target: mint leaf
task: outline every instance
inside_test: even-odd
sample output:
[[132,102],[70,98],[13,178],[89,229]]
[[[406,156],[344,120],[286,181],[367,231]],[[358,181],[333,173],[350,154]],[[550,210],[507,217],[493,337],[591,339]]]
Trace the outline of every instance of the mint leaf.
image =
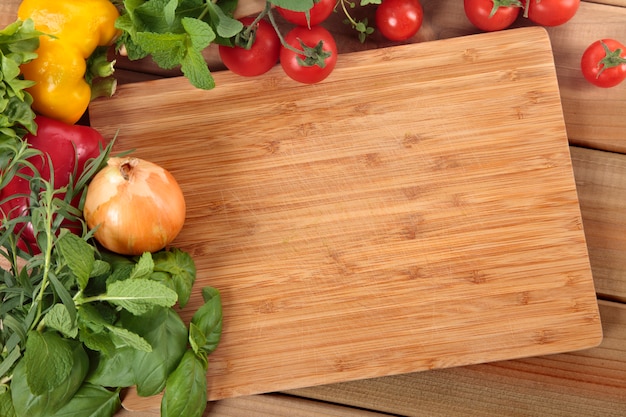
[[202,54],[194,49],[189,49],[188,52],[183,59],[181,65],[181,69],[183,73],[189,80],[194,87],[201,89],[208,90],[215,87],[215,83]]
[[78,333],[78,326],[73,321],[66,307],[62,304],[55,304],[46,314],[44,318],[45,325],[52,329],[59,331],[62,334],[70,338],[75,338]]
[[176,15],[176,10],[178,6],[179,1],[177,0],[169,0],[166,5],[163,6],[162,11],[163,9],[163,14],[165,21],[170,27],[175,23]]
[[123,308],[135,315],[141,315],[150,311],[154,306],[169,307],[175,304],[177,300],[177,293],[164,285],[155,281],[146,279],[133,279],[131,280],[116,281],[108,285],[106,294],[97,298],[102,301],[107,301]]
[[143,338],[135,333],[123,328],[115,326],[107,326],[107,328],[112,334],[120,343],[116,344],[119,346],[128,346],[139,351],[150,352],[152,351],[152,346]]
[[91,274],[91,277],[95,277],[103,275],[110,273],[111,269],[111,268],[110,264],[104,261],[100,260],[95,260]]
[[239,21],[227,15],[218,5],[208,1],[207,5],[215,28],[218,35],[223,38],[229,38],[238,34],[243,28],[243,24]]
[[[183,18],[181,22],[186,33],[189,35],[193,48],[200,51],[209,46],[216,37],[215,33],[208,24],[200,20],[189,18]],[[239,32],[238,30],[235,34]]]
[[94,351],[103,353],[108,356],[113,355],[116,351],[117,348],[113,342],[109,332],[95,331],[90,327],[81,324],[79,327],[79,339],[85,346]]
[[161,251],[153,254],[154,263],[154,272],[150,278],[161,282],[177,292],[179,306],[183,309],[189,300],[196,277],[196,267],[194,262],[189,253],[174,248],[166,251]]
[[150,54],[155,63],[160,67],[164,69],[171,69],[179,65],[185,56],[186,52],[185,40],[187,39],[187,34],[144,32],[138,32],[134,40],[140,48]]
[[[67,339],[64,339],[71,352],[73,364],[67,377],[62,381],[50,390],[38,395],[32,392],[28,380],[28,372],[25,360],[20,361],[15,368],[11,382],[11,394],[13,403],[17,416],[39,417],[44,416],[56,416],[55,412],[67,403],[71,399],[81,386],[89,369],[89,359],[81,344]],[[37,378],[41,379],[43,375],[39,374]]]
[[95,260],[94,253],[94,247],[78,236],[70,232],[66,229],[63,229],[55,247],[60,253],[67,265],[74,275],[81,290],[85,290],[94,267]]
[[29,387],[31,392],[36,395],[40,395],[52,390],[63,382],[69,375],[74,363],[74,357],[73,352],[66,339],[53,332],[47,332],[41,333],[37,331],[30,331],[28,337],[23,360],[26,367],[26,375]]
[[154,264],[151,253],[147,252],[142,254],[130,273],[130,279],[144,279],[149,277],[153,273]]

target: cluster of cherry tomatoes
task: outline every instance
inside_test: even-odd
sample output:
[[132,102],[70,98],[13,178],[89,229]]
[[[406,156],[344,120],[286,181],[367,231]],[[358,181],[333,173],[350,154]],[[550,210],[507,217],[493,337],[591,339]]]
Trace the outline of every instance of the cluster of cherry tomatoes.
[[485,31],[494,31],[506,29],[512,25],[517,19],[522,14],[532,22],[541,26],[559,26],[570,20],[576,14],[581,0],[543,0],[539,1],[533,0],[464,0],[465,13],[470,22],[478,28]]
[[[576,14],[581,0],[464,0],[465,13],[469,21],[478,28],[485,31],[495,31],[505,29],[511,26],[518,18],[522,14],[534,23],[543,26],[559,26],[569,21]],[[626,46],[613,39],[603,39],[590,44],[581,57],[581,68],[583,76],[592,84],[604,88],[613,87],[621,83],[626,77]]]
[[309,84],[316,83],[324,79],[331,73],[335,66],[337,58],[337,49],[335,40],[331,33],[319,24],[326,20],[334,10],[335,0],[323,0],[316,3],[309,12],[309,21],[304,12],[297,12],[276,7],[275,10],[289,22],[295,25],[282,39],[280,33],[275,26],[260,15],[256,17],[247,17],[240,19],[246,29],[236,38],[234,47],[220,45],[219,50],[220,57],[225,66],[234,73],[244,76],[254,76],[262,74],[268,71],[278,62],[289,77],[299,82]]
[[[334,69],[337,58],[337,46],[332,34],[319,25],[328,18],[338,5],[345,6],[345,0],[318,0],[309,12],[308,21],[306,14],[276,7],[276,11],[287,21],[296,26],[282,38],[274,23],[270,23],[263,15],[240,19],[246,28],[235,40],[235,47],[219,46],[221,60],[232,72],[246,76],[255,76],[266,72],[279,62],[285,73],[291,78],[302,83],[316,83],[326,78]],[[469,21],[482,31],[496,31],[508,28],[522,15],[537,25],[549,27],[562,25],[572,19],[579,7],[581,0],[464,0],[464,10]],[[590,83],[602,87],[613,87],[626,79],[626,46],[612,39],[602,39],[591,44],[582,56],[581,67],[583,75]],[[375,8],[375,26],[382,36],[393,41],[402,41],[411,38],[419,31],[425,16],[419,0],[383,0]],[[351,21],[352,25],[364,36],[374,30],[359,22]]]
[[[297,12],[278,7],[274,9],[288,22],[296,26],[281,39],[280,33],[271,21],[273,15],[269,14],[269,22],[262,13],[256,17],[248,17],[240,19],[245,28],[234,40],[235,46],[220,45],[219,50],[220,57],[225,66],[234,73],[244,76],[255,76],[268,72],[278,61],[288,77],[302,83],[316,83],[326,78],[334,69],[337,58],[337,47],[334,38],[330,32],[320,25],[331,15],[337,5],[337,0],[320,0],[310,9],[308,19],[304,12]],[[417,33],[423,21],[423,11],[419,0],[384,0],[376,9],[376,26],[382,35],[390,40],[397,41],[408,39]],[[372,33],[365,26],[360,32]],[[358,25],[363,23],[354,21],[352,25]]]

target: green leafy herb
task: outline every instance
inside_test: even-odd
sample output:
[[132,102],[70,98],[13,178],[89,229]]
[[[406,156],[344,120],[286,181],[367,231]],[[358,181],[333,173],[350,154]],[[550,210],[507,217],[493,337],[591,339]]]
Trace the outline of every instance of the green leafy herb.
[[44,34],[35,30],[33,21],[28,19],[24,21],[17,21],[9,25],[0,31],[0,143],[9,140],[23,137],[26,131],[35,133],[37,128],[34,120],[35,114],[31,108],[32,96],[24,90],[35,83],[21,78],[20,66],[36,58],[36,50],[39,46],[39,36]]
[[[188,392],[185,415],[202,415],[206,405],[206,382],[207,356],[216,347],[221,331],[221,304],[218,291],[209,287],[203,290],[204,303],[193,317],[196,322],[187,326],[176,311],[190,299],[196,272],[195,264],[189,254],[174,248],[131,258],[103,251],[92,243],[92,236],[85,226],[80,237],[61,227],[69,221],[81,223],[80,210],[71,209],[70,202],[82,197],[91,177],[104,166],[112,148],[112,141],[98,158],[90,162],[81,177],[62,189],[54,189],[54,178],[46,182],[36,173],[27,179],[32,183],[29,212],[12,220],[4,219],[0,226],[0,255],[9,263],[9,269],[0,270],[0,415],[8,417],[74,416],[79,415],[112,416],[120,406],[120,388],[136,385],[139,395],[149,396],[161,393],[167,384],[170,399],[174,393]],[[11,157],[0,157],[6,182],[26,163],[24,158],[30,154],[22,139],[0,143],[12,150]],[[21,222],[31,222],[41,253],[27,253],[18,247],[16,225]],[[192,372],[192,379],[181,378],[181,372]],[[164,408],[179,407],[176,401],[171,400]]]
[[116,22],[116,27],[123,31],[118,44],[124,46],[131,60],[141,59],[149,55],[160,68],[170,69],[180,66],[182,71],[196,88],[211,89],[216,85],[201,52],[212,43],[226,43],[241,30],[243,25],[231,16],[238,2],[234,0],[221,1],[217,3],[203,0],[145,0],[124,0],[123,12]]
[[111,416],[118,410],[121,404],[119,395],[120,389],[111,390],[100,386],[87,383],[84,383],[68,403],[55,413],[55,417],[68,417],[87,416],[91,417],[104,416]]
[[178,296],[178,302],[181,307],[185,307],[189,300],[196,275],[196,269],[193,260],[189,254],[173,247],[173,250],[160,252],[153,255],[154,266],[151,278],[152,279],[162,282],[176,292]]
[[304,12],[310,10],[314,4],[314,0],[270,0],[269,2],[276,6],[286,9],[300,12]]
[[165,393],[161,405],[161,417],[176,417],[180,416],[193,417],[202,417],[203,404],[207,402],[207,381],[206,377],[207,363],[205,357],[199,357],[191,351],[186,351],[183,357],[175,370],[171,373],[167,379]]

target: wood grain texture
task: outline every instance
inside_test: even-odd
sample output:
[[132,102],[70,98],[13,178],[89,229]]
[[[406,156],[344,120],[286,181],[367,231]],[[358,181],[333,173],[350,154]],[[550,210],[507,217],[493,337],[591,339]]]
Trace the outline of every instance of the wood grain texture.
[[626,155],[587,149],[570,147],[585,231],[596,290],[600,297],[617,301],[626,302],[626,229]]
[[[310,400],[299,397],[293,397],[282,394],[265,394],[227,399],[209,403],[203,417],[268,417],[272,416],[297,417],[392,417],[386,414],[334,404],[324,403]],[[122,409],[117,413],[115,417],[156,417],[160,415],[159,410],[154,410],[138,412],[132,412]]]
[[[356,379],[580,349],[598,344],[601,336],[595,297],[548,37],[541,28],[526,29],[344,55],[331,77],[323,84],[307,86],[285,80],[274,71],[252,81],[224,73],[216,89],[206,93],[190,88],[185,80],[173,79],[123,86],[115,98],[92,103],[92,124],[110,138],[119,129],[117,150],[138,149],[134,155],[155,161],[173,172],[188,198],[188,221],[176,244],[190,252],[198,264],[198,287],[211,284],[222,290],[225,318],[223,340],[211,360],[209,396],[213,399]],[[183,316],[197,307],[200,296],[196,294]],[[501,50],[516,51],[502,58]]]
[[626,407],[626,308],[623,304],[601,301],[600,308],[604,332],[604,339],[601,345],[595,348],[578,352],[477,365],[459,368],[439,370],[343,383],[288,391],[292,395],[378,410],[395,415],[420,417],[426,415],[431,417],[484,416],[548,417],[595,416],[622,417]]

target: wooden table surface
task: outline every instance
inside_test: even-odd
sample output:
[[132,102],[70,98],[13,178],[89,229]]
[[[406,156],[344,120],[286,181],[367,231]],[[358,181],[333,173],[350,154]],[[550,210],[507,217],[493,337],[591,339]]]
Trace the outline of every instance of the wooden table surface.
[[[611,37],[626,43],[626,0],[583,0],[576,16],[563,26],[548,29],[553,48],[576,182],[604,333],[604,340],[598,347],[582,351],[380,378],[223,400],[209,404],[205,416],[398,416],[621,416],[626,414],[626,84],[610,89],[601,89],[591,86],[583,79],[579,69],[580,56],[587,45],[597,39]],[[425,23],[411,42],[422,42],[465,35],[479,32],[466,20],[461,0],[422,0],[425,13]],[[178,75],[176,71],[160,71],[148,61],[131,63],[119,59],[117,74],[120,83],[134,82],[166,76]],[[335,16],[326,24],[336,36],[340,53],[389,45],[376,35],[361,46],[341,23],[340,16]],[[15,20],[19,0],[3,0],[0,4],[0,28]],[[240,0],[240,13],[254,13],[264,2],[259,0]],[[209,48],[205,56],[212,69],[219,70],[221,66],[214,48]],[[133,412],[122,410],[117,415],[127,417],[159,416],[159,411]],[[530,24],[520,20],[517,26]]]

